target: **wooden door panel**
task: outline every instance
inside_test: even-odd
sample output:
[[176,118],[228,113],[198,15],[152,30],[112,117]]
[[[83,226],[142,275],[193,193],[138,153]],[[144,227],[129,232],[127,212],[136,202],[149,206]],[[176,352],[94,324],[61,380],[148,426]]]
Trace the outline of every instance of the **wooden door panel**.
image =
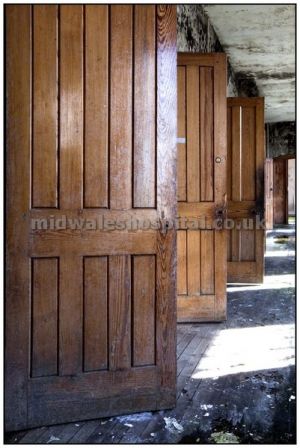
[[[176,366],[175,334],[176,328],[176,233],[174,229],[163,230],[163,222],[176,218],[176,8],[172,6],[148,5],[8,5],[6,9],[7,35],[7,179],[7,264],[5,384],[6,388],[6,429],[10,430],[147,410],[169,408],[175,404]],[[157,224],[149,227],[137,227],[136,221]],[[22,32],[22,39],[16,38]]]
[[235,229],[228,231],[228,282],[263,282],[264,256],[264,230],[247,228],[240,230],[244,219],[254,218],[254,227],[256,214],[262,216],[264,209],[264,161],[265,157],[264,138],[264,103],[263,98],[227,98],[227,138],[228,156],[227,179],[228,203],[228,217],[235,221]]
[[273,176],[274,180],[273,203],[273,210],[274,224],[287,224],[287,201],[288,203],[287,194],[287,159],[273,159]]
[[269,230],[273,229],[273,194],[274,190],[273,177],[273,159],[266,159],[265,162],[265,213],[266,229]]
[[105,7],[94,6],[90,5],[85,11],[85,40],[84,44],[85,58],[85,106],[84,110],[85,118],[84,145],[85,150],[84,157],[84,207],[108,207],[108,155],[109,133],[109,116],[107,112],[109,104],[109,9]]
[[[201,228],[181,228],[178,232],[177,239],[178,261],[177,299],[178,307],[178,321],[224,320],[226,315],[226,232],[212,227],[217,208],[224,205],[226,190],[226,141],[225,137],[226,125],[226,58],[221,54],[201,55],[197,54],[179,53],[178,58],[178,184],[178,200],[179,216],[189,218],[207,218],[207,223]],[[221,163],[216,163],[215,158],[220,159]]]
[[57,132],[58,120],[58,92],[57,75],[58,67],[57,54],[58,48],[57,31],[57,7],[49,6],[38,7],[33,10],[33,36],[32,38],[33,52],[32,56],[34,60],[33,71],[34,86],[33,109],[33,140],[32,157],[33,161],[32,174],[32,207],[52,207],[56,208],[58,205],[58,193],[57,162],[58,138]]
[[84,294],[83,312],[84,318],[83,326],[84,330],[83,334],[84,348],[83,371],[90,371],[108,369],[108,268],[109,258],[104,256],[100,257],[83,257],[83,272]]
[[32,346],[31,377],[39,377],[53,375],[57,375],[58,367],[57,363],[58,355],[57,351],[58,343],[57,337],[58,323],[58,302],[59,262],[58,258],[33,258],[31,267],[32,271],[32,282],[33,286],[32,297]]

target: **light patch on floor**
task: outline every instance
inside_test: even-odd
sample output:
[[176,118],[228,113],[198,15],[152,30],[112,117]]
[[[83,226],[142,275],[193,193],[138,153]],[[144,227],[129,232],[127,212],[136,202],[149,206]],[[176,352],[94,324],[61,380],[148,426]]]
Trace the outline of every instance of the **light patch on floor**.
[[210,378],[246,372],[251,372],[261,370],[285,367],[295,364],[295,328],[293,324],[284,324],[282,325],[270,325],[263,327],[242,328],[221,330],[215,337],[206,353],[200,361],[192,376],[193,379]]

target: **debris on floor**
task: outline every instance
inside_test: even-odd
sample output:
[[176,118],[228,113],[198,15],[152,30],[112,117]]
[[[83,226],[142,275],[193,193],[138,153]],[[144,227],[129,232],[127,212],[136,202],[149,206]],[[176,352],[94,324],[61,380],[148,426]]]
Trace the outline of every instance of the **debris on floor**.
[[177,432],[182,433],[184,429],[182,425],[178,423],[176,419],[171,417],[164,417],[165,425],[165,426],[169,431],[174,432],[174,431]]
[[48,441],[47,440],[47,444],[50,443],[54,442],[55,441],[60,441],[60,438],[56,437],[52,435],[51,435]]
[[226,432],[216,432],[211,434],[211,438],[214,443],[219,444],[231,444],[240,443],[240,442],[237,436],[232,433]]

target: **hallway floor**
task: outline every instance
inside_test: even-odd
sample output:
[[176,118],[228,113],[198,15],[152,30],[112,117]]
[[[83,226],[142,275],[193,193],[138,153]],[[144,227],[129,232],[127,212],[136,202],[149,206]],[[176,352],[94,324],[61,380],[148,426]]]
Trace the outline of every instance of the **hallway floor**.
[[295,443],[295,368],[294,363],[295,277],[295,227],[290,225],[268,231],[265,259],[265,280],[263,285],[228,285],[228,321],[221,324],[179,324],[177,333],[178,377],[177,387],[178,399],[176,408],[170,411],[148,412],[126,416],[38,428],[6,435],[6,443],[217,443]]

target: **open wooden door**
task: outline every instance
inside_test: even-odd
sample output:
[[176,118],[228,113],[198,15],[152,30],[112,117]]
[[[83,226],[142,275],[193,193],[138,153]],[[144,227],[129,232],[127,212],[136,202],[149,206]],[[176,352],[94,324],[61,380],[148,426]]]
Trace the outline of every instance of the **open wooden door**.
[[[10,430],[140,411],[167,408],[175,406],[176,364],[175,350],[176,332],[176,232],[164,226],[164,219],[175,219],[176,213],[176,6],[88,5],[10,5],[6,7],[7,105],[7,259],[5,385],[6,430]],[[163,230],[154,225],[135,230],[137,218],[141,222],[159,222]]]
[[[226,199],[226,54],[202,54],[178,53],[178,60],[178,211],[181,221],[186,217],[192,225],[195,218],[200,221],[197,229],[181,222],[177,238],[178,260],[177,303],[178,318],[179,322],[218,321],[226,319],[226,232],[222,228],[223,213]],[[214,221],[217,216],[218,225],[216,230]]]
[[[265,154],[264,131],[264,98],[227,98],[227,137],[228,143],[227,147],[228,153],[227,178],[228,208],[228,217],[234,221],[236,227],[228,232],[228,282],[247,283],[258,283],[263,282],[264,268],[264,251],[265,231],[261,222],[264,216],[264,166]],[[246,228],[240,230],[244,222]],[[254,227],[251,228],[251,221]]]
[[273,193],[274,189],[273,184],[273,159],[266,159],[265,162],[265,219],[266,229],[269,230],[273,229]]

